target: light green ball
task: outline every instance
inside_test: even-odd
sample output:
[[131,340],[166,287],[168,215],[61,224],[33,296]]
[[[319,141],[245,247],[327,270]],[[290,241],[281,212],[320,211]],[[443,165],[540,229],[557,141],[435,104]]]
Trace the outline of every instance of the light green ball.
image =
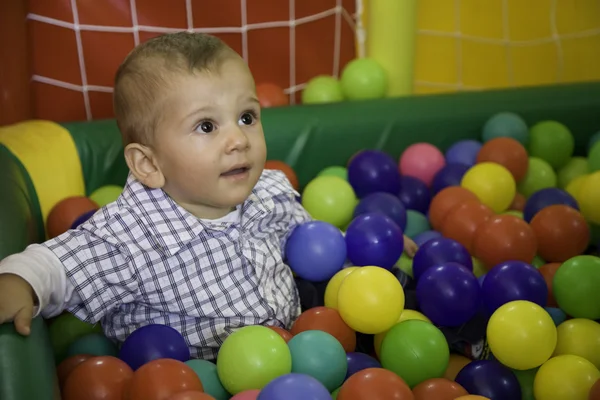
[[326,168],[319,172],[317,176],[336,176],[342,179],[347,180],[348,180],[348,172],[346,167],[338,166],[331,166]]
[[98,204],[99,207],[102,207],[117,200],[117,198],[122,194],[123,188],[119,186],[115,185],[105,185],[95,190],[89,197],[93,201]]
[[307,84],[302,92],[302,104],[315,104],[339,102],[344,100],[344,97],[341,84],[335,77],[323,75],[320,75],[310,80]]
[[350,100],[359,100],[383,98],[387,94],[388,80],[387,73],[377,61],[369,58],[358,58],[348,63],[342,71],[341,80],[341,84],[343,92],[346,98]]
[[357,204],[356,196],[352,187],[347,181],[335,176],[319,176],[310,181],[302,193],[302,205],[306,210],[314,219],[330,223],[340,229],[344,230],[352,219],[354,210]]
[[575,144],[574,137],[568,128],[564,125],[556,121],[541,121],[530,128],[530,138],[528,148],[530,156],[539,158],[544,160],[555,169],[562,168],[569,160],[573,155]]
[[563,167],[559,169],[557,174],[558,186],[560,188],[565,189],[569,183],[573,180],[590,172],[589,166],[587,158],[581,157],[572,157]]
[[551,165],[547,162],[540,158],[534,157],[529,157],[528,170],[525,176],[518,184],[517,188],[519,193],[528,198],[533,194],[541,189],[555,187],[557,186],[557,176]]

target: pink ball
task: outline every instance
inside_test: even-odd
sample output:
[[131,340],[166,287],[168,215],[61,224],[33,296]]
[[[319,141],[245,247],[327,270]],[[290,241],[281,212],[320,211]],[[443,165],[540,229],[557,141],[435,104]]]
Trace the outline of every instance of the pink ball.
[[428,143],[417,143],[408,147],[401,155],[399,165],[400,174],[418,178],[430,186],[435,176],[445,165],[445,159],[443,153],[436,147]]
[[260,390],[253,389],[255,390],[248,390],[237,394],[233,396],[230,400],[256,400],[260,392]]

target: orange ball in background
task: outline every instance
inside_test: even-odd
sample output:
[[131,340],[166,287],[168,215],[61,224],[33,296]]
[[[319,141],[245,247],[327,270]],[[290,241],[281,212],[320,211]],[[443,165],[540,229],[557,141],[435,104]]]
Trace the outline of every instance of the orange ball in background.
[[116,357],[108,356],[98,356],[87,360],[75,367],[66,381],[62,393],[63,400],[121,400],[126,386],[132,378],[134,374],[131,368],[124,362]]
[[297,176],[293,168],[286,163],[282,161],[276,160],[267,160],[265,164],[264,169],[278,170],[283,172],[286,176],[295,190],[299,190],[299,184]]
[[568,205],[552,205],[544,208],[537,213],[530,222],[531,227],[535,234],[538,244],[538,253],[540,257],[550,263],[555,262],[561,263],[571,258],[582,254],[588,247],[590,240],[590,229],[585,219],[581,213]]
[[430,204],[429,213],[430,224],[434,229],[439,231],[450,210],[458,204],[471,200],[479,201],[476,195],[467,189],[457,186],[451,186],[443,189],[434,196]]
[[346,352],[354,352],[356,347],[356,332],[346,324],[336,309],[321,306],[312,308],[304,311],[294,323],[290,331],[291,335],[296,335],[302,332],[310,330],[318,330],[326,332],[335,337],[341,344]]
[[56,370],[59,382],[59,387],[63,390],[66,381],[73,371],[78,366],[85,361],[93,357],[92,355],[86,354],[77,354],[79,355],[74,355],[65,359],[58,365]]
[[266,326],[270,329],[271,329],[279,334],[284,340],[287,344],[293,337],[293,335],[288,331],[282,328],[275,326]]
[[197,391],[187,391],[185,392],[181,392],[174,395],[168,398],[168,400],[217,400],[213,397],[206,393]]
[[443,378],[433,378],[422,382],[413,388],[413,393],[416,400],[453,400],[460,396],[468,395],[468,392],[459,384],[451,380]]
[[497,137],[486,142],[481,148],[477,156],[476,163],[490,162],[502,165],[512,174],[517,183],[524,178],[528,170],[529,163],[529,159],[527,151],[523,145],[518,141],[509,137]]
[[289,97],[280,86],[272,83],[261,83],[256,86],[256,90],[259,102],[261,107],[266,108],[273,107],[284,106],[289,104]]
[[454,240],[462,244],[472,254],[472,245],[475,233],[480,224],[486,221],[491,217],[495,215],[494,211],[490,208],[477,200],[472,200],[459,203],[449,211],[447,216],[444,220],[439,232],[445,237]]
[[192,368],[180,361],[172,359],[156,359],[145,364],[135,371],[126,390],[126,394],[125,398],[129,400],[164,400],[180,392],[193,391],[204,391],[201,380]]
[[393,372],[382,368],[368,368],[357,372],[348,378],[342,385],[338,393],[337,400],[414,400],[414,396],[410,388],[405,381]]
[[509,207],[509,210],[520,211],[521,213],[524,209],[527,199],[521,194],[517,192],[513,201]]
[[83,196],[74,196],[72,197],[66,198],[57,203],[51,210],[46,221],[46,229],[49,237],[53,238],[60,235],[70,229],[71,225],[82,215],[87,212],[94,210],[98,210],[99,206],[93,201],[87,197]]
[[547,305],[549,307],[559,307],[554,297],[553,292],[553,279],[555,274],[558,269],[562,264],[560,263],[548,263],[541,266],[538,270],[543,276],[548,288],[548,292]]
[[475,234],[475,238],[473,242],[473,256],[481,261],[488,270],[500,263],[511,260],[520,261],[531,263],[537,253],[538,249],[536,237],[532,228],[523,220],[515,216],[509,215],[498,215],[489,219],[480,225]]

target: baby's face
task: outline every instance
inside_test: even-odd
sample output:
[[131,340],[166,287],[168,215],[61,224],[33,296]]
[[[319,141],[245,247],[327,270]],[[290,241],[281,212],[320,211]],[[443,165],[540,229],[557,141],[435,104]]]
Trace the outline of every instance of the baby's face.
[[266,161],[266,148],[260,116],[260,109],[253,78],[247,66],[240,57],[229,57],[215,72],[198,72],[177,76],[165,94],[165,108],[161,117],[154,143],[155,154],[166,181],[163,189],[179,204],[200,218],[218,218],[227,214],[233,207],[244,202],[259,179]]

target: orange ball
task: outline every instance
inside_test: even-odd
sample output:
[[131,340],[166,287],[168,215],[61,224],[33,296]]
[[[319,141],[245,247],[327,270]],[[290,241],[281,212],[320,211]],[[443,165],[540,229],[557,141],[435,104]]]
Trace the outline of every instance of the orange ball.
[[519,211],[523,212],[527,199],[523,195],[517,192],[513,201],[509,207],[509,210]]
[[547,305],[549,307],[559,307],[553,295],[553,279],[555,274],[558,269],[562,264],[560,263],[549,263],[540,267],[538,270],[543,276],[548,288],[548,292]]
[[465,366],[471,362],[471,359],[461,355],[457,354],[450,354],[449,364],[444,374],[444,378],[451,380],[455,380],[455,379],[458,374]]
[[101,356],[91,358],[83,362],[73,369],[70,375],[66,380],[62,394],[63,400],[121,400],[124,392],[124,388],[132,378],[134,374],[132,370],[126,363],[115,357],[109,356]]
[[498,215],[489,219],[480,225],[475,234],[475,238],[473,242],[473,255],[478,259],[489,269],[502,262],[513,260],[531,263],[537,253],[537,243],[535,234],[531,227],[523,220],[517,217],[510,215]]
[[415,398],[411,390],[404,380],[394,373],[388,370],[381,368],[368,368],[355,373],[342,384],[336,400],[414,400]]
[[53,238],[60,235],[70,229],[71,225],[82,215],[90,211],[99,209],[99,206],[93,201],[87,197],[83,196],[73,196],[60,201],[53,207],[48,215],[46,222],[46,229],[49,237]]
[[469,393],[459,384],[451,380],[443,378],[433,378],[422,382],[413,388],[413,393],[416,400],[453,400],[457,397],[465,395]]
[[588,247],[590,240],[590,229],[585,219],[581,213],[572,207],[565,205],[551,205],[540,210],[533,218],[530,223],[538,242],[538,253],[540,257],[548,262],[557,262],[561,263],[571,258],[582,254]]
[[456,398],[455,400],[490,400],[490,398],[478,395],[467,395],[465,396],[461,396]]
[[58,365],[56,370],[60,388],[63,389],[66,381],[73,371],[78,366],[85,361],[93,357],[92,355],[86,354],[78,354],[65,359]]
[[275,326],[267,326],[268,328],[273,330],[279,334],[284,340],[286,343],[293,338],[293,335],[288,331],[282,328]]
[[261,107],[265,108],[283,106],[289,104],[289,98],[281,87],[275,84],[271,83],[261,83],[256,86],[256,90],[259,102]]
[[471,200],[479,201],[476,195],[470,191],[459,186],[451,186],[443,189],[434,196],[430,204],[429,213],[429,217],[431,225],[434,229],[439,231],[450,210],[458,204]]
[[588,396],[588,400],[600,400],[600,379],[595,382],[590,391]]
[[460,203],[450,210],[441,227],[440,232],[444,237],[455,240],[464,246],[472,254],[472,244],[476,230],[480,224],[486,221],[491,217],[495,215],[494,211],[489,207],[477,200],[473,200]]
[[166,400],[177,393],[189,391],[204,391],[202,383],[200,379],[191,367],[180,361],[172,359],[156,359],[145,364],[136,370],[127,388],[128,400]]
[[216,400],[214,397],[207,394],[203,392],[197,391],[187,391],[185,392],[181,392],[174,395],[168,398],[170,399],[167,400]]
[[504,166],[513,176],[517,183],[524,178],[528,170],[529,163],[529,159],[527,151],[523,145],[518,141],[509,137],[499,137],[487,141],[481,148],[477,156],[477,163],[492,162]]
[[309,330],[318,330],[326,332],[335,337],[342,345],[347,353],[355,351],[356,345],[356,332],[345,323],[336,309],[325,307],[314,307],[303,312],[295,322],[289,332],[293,335]]
[[265,169],[278,170],[282,171],[286,176],[295,190],[299,190],[299,184],[297,176],[293,168],[286,163],[282,161],[276,160],[267,160],[264,167]]

